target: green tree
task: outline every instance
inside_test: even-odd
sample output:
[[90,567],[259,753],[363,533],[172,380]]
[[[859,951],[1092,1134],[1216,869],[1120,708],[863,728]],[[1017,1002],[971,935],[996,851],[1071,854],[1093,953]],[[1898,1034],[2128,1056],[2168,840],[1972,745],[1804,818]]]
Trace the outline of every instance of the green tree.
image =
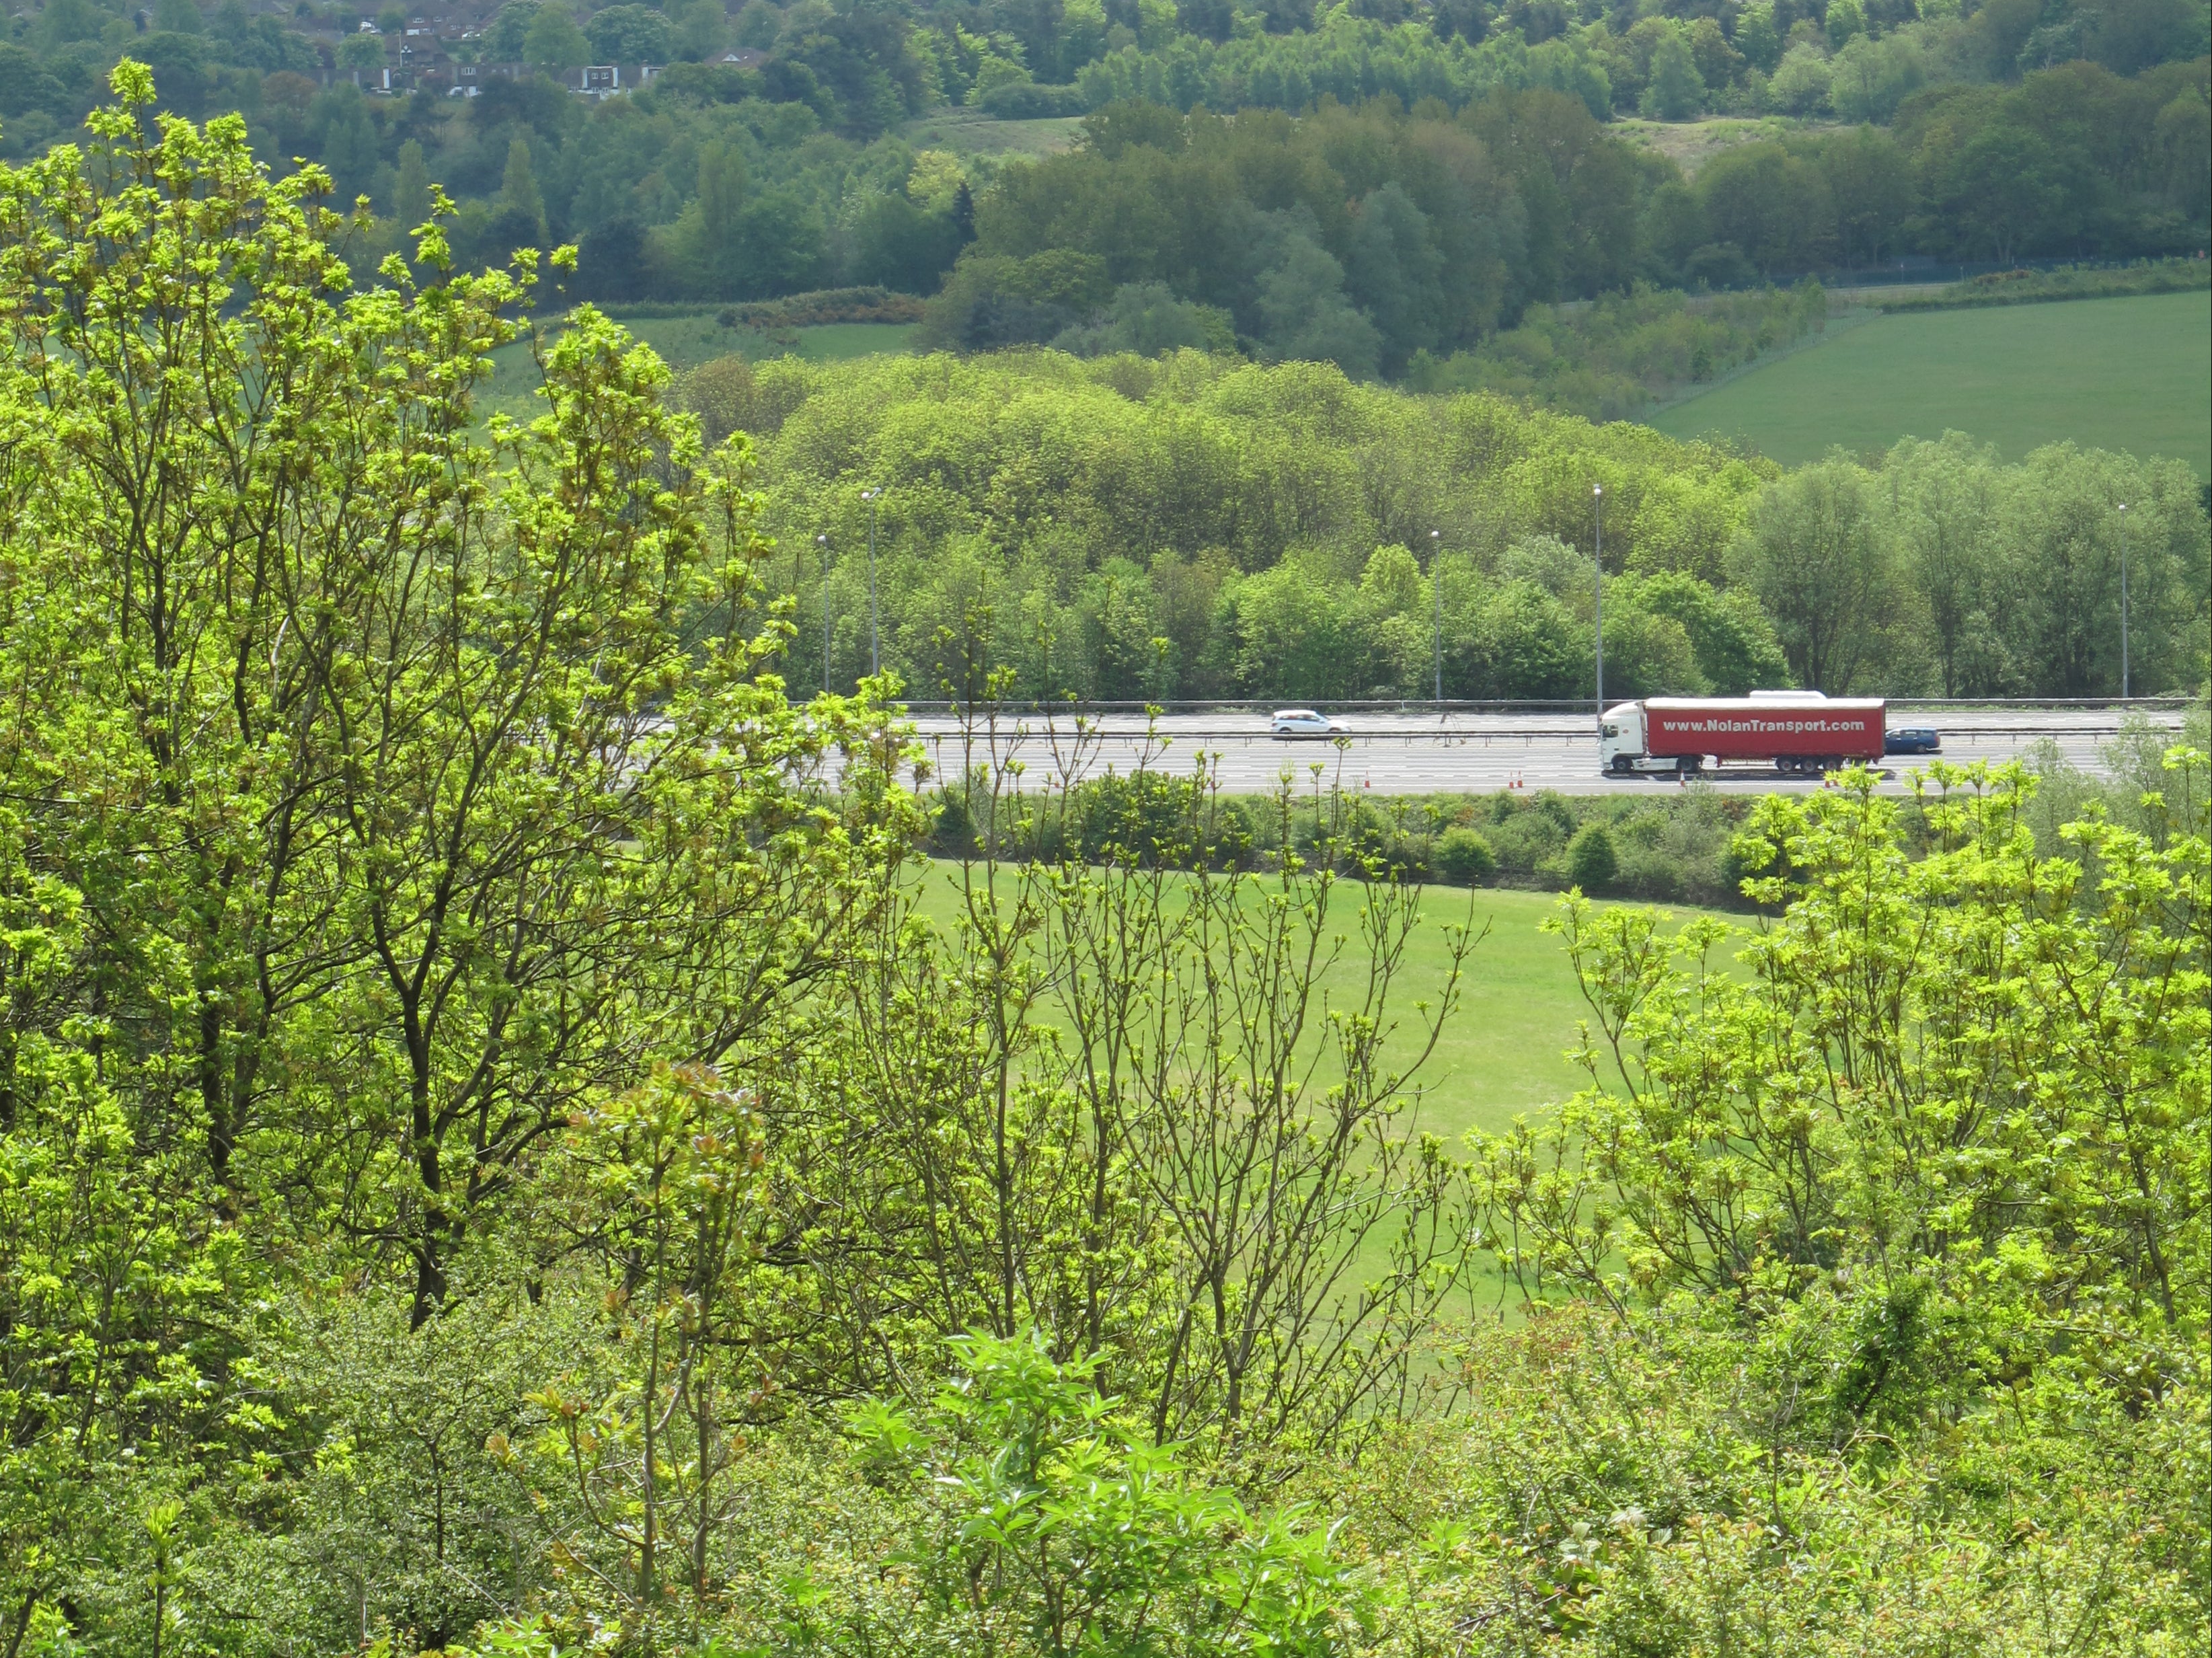
[[1648,117],[1669,121],[1688,120],[1703,108],[1707,89],[1688,46],[1679,32],[1671,29],[1660,36],[1652,51],[1650,75],[1639,101],[1639,112]]
[[1393,374],[1401,371],[1413,352],[1440,343],[1443,323],[1443,262],[1426,218],[1401,186],[1393,181],[1371,192],[1361,202],[1345,265],[1346,290],[1381,338],[1380,364]]
[[378,162],[380,148],[376,127],[360,88],[343,82],[316,100],[323,123],[319,155],[339,198],[349,203],[369,188]]
[[2065,160],[2042,135],[2023,126],[1996,125],[1976,132],[1943,161],[1929,191],[1960,227],[1963,241],[1999,260],[2009,260],[2029,247],[2048,244],[2071,228],[2069,177]]
[[354,74],[371,74],[384,68],[387,61],[386,46],[381,39],[371,35],[355,33],[340,39],[334,54],[337,67]]
[[686,62],[705,62],[722,49],[728,37],[727,13],[720,0],[676,0],[664,9],[675,27],[678,54]]
[[1888,133],[1863,125],[1854,132],[1832,138],[1820,151],[1820,166],[1833,207],[1840,253],[1847,260],[1870,264],[1879,262],[1886,248],[1895,246],[1917,200],[1909,159]]
[[[2183,1350],[2205,1326],[2208,1199],[2203,1054],[2209,1038],[2205,950],[2212,924],[2204,755],[2177,749],[2166,760],[2166,789],[2146,799],[2151,833],[2122,829],[2098,813],[2065,830],[2066,856],[2039,857],[2024,810],[2034,785],[2020,769],[1938,766],[1916,788],[1929,845],[1917,858],[1869,774],[1811,799],[1765,799],[1740,849],[1759,896],[1790,901],[1784,921],[1742,951],[1748,979],[1729,971],[1720,923],[1693,925],[1670,939],[1654,913],[1567,902],[1558,918],[1597,1024],[1583,1059],[1594,1084],[1541,1132],[1525,1125],[1485,1148],[1483,1182],[1509,1232],[1508,1263],[1623,1305],[1693,1284],[1776,1332],[1778,1361],[1860,1293],[1858,1350],[1820,1381],[1808,1425],[1833,1445],[1907,1421],[1962,1386],[2003,1399],[2052,1376],[2137,1410],[2177,1385]],[[1989,1262],[2033,1259],[2034,1273],[1990,1272]],[[2083,1317],[2097,1321],[2101,1339],[2084,1347],[2073,1334]]]
[[700,155],[696,212],[687,251],[694,269],[693,282],[697,292],[717,295],[730,293],[739,275],[743,258],[741,218],[749,181],[743,154],[732,145],[716,144],[703,149]]
[[[82,317],[41,337],[9,393],[52,460],[16,475],[14,519],[41,583],[101,596],[10,641],[57,696],[20,713],[24,782],[64,755],[114,804],[102,832],[71,826],[64,870],[108,918],[96,940],[110,1007],[128,1008],[143,1072],[125,1104],[143,1131],[196,1150],[218,1206],[235,1204],[242,1166],[328,1112],[370,1132],[342,1135],[356,1225],[408,1251],[418,1322],[443,1300],[453,1254],[581,1090],[622,1078],[647,1050],[714,1060],[832,936],[766,951],[734,979],[708,971],[720,944],[666,922],[730,904],[800,920],[830,888],[755,878],[830,829],[802,806],[774,851],[741,848],[744,798],[782,814],[729,766],[677,757],[701,742],[734,759],[738,727],[794,719],[757,675],[779,636],[741,627],[753,540],[739,449],[707,465],[682,418],[659,407],[665,370],[587,313],[541,358],[554,413],[486,446],[471,436],[466,399],[527,288],[507,276],[450,277],[425,297],[395,259],[380,296],[347,299],[338,219],[306,203],[313,175],[274,187],[256,169],[236,120],[173,130],[156,150],[125,109],[100,116],[101,150],[63,169],[7,175],[14,211],[69,240],[98,218],[102,258],[55,270],[17,250],[3,275],[27,294],[83,293]],[[718,985],[709,994],[646,995],[676,1026],[637,1023],[605,970],[615,961]],[[147,204],[202,190],[225,204],[172,236]],[[123,465],[117,445],[161,445],[189,490]],[[270,303],[226,310],[234,261],[266,276]],[[359,364],[388,361],[391,396],[363,400]],[[603,952],[638,925],[661,942],[641,955]],[[130,197],[108,197],[74,171],[112,167]],[[606,859],[611,809],[636,861]],[[659,920],[655,886],[672,878],[687,896]],[[118,69],[126,98],[149,95],[143,69]],[[703,840],[676,823],[696,811],[723,826]],[[422,259],[442,276],[447,258],[434,230]],[[75,659],[97,671],[52,679],[50,664]],[[154,847],[161,879],[131,878]]]
[[1269,351],[1277,357],[1331,361],[1352,375],[1373,375],[1378,365],[1382,338],[1372,323],[1352,306],[1345,294],[1343,265],[1304,232],[1293,230],[1282,240],[1279,258],[1258,279],[1257,308]]
[[500,212],[538,240],[544,240],[546,230],[544,203],[535,179],[529,142],[519,134],[509,142],[499,200]]
[[515,62],[524,60],[528,29],[544,7],[545,0],[507,0],[500,7],[484,32],[483,50],[489,62]]
[[1802,469],[1765,490],[1753,512],[1750,531],[1732,560],[1732,574],[1759,596],[1774,623],[1778,641],[1799,684],[1832,693],[1846,692],[1877,657],[1896,602],[1897,574],[1892,546],[1875,508],[1875,498],[1866,474],[1852,462],[1839,458]]
[[1788,113],[1807,118],[1819,112],[1827,105],[1832,75],[1828,63],[1814,46],[1802,42],[1790,48],[1776,65],[1769,87],[1771,104]]
[[1478,831],[1464,827],[1453,827],[1437,837],[1432,858],[1437,874],[1453,884],[1476,886],[1486,884],[1496,875],[1497,859],[1490,843]]
[[564,7],[555,3],[542,4],[529,21],[520,41],[522,60],[539,68],[558,72],[572,70],[591,61],[592,46]]
[[1771,72],[1781,58],[1783,47],[1781,35],[1777,30],[1771,5],[1748,6],[1739,17],[1734,41],[1735,46],[1753,67],[1763,72]]
[[1362,689],[1358,644],[1353,635],[1346,598],[1319,570],[1304,562],[1287,561],[1269,571],[1245,580],[1234,592],[1238,671],[1245,684],[1285,697],[1324,700],[1355,695]]
[[1962,434],[1950,434],[1940,444],[1903,444],[1887,459],[1893,501],[1891,525],[1905,569],[1917,589],[1920,613],[1932,637],[1944,696],[1991,690],[2004,683],[2001,635],[1993,618],[2008,606],[2007,587],[1998,548],[2004,513],[2002,480],[1995,474],[1992,454],[1975,452]]
[[676,35],[665,15],[642,4],[627,3],[605,6],[592,14],[585,27],[585,35],[598,62],[622,64],[667,64],[675,55]]
[[1833,229],[1833,207],[1816,163],[1793,155],[1779,144],[1760,143],[1734,146],[1699,170],[1694,185],[1713,240],[1735,244],[1761,270],[1804,270],[1816,264]]
[[[532,1395],[546,1426],[519,1461],[542,1515],[572,1515],[577,1521],[555,1540],[568,1558],[600,1564],[570,1581],[578,1620],[611,1613],[629,1628],[665,1630],[695,1643],[708,1633],[714,1536],[733,1517],[728,1477],[741,1450],[744,1403],[760,1377],[732,1352],[743,1320],[730,1303],[734,1278],[757,1252],[765,1220],[761,1136],[752,1096],[724,1088],[711,1068],[659,1069],[637,1088],[575,1116],[555,1178],[585,1210],[602,1215],[591,1236],[627,1289],[601,1362]],[[548,1488],[575,1502],[547,1502]]]
[[82,40],[99,39],[104,18],[87,0],[52,0],[40,10],[34,36],[42,53],[51,53],[55,47]]
[[430,221],[434,205],[433,190],[422,148],[417,141],[410,139],[402,143],[398,153],[398,170],[392,194],[392,216],[399,227],[411,234]]
[[[1694,659],[1694,672],[1705,682],[1705,689],[1722,695],[1741,695],[1756,688],[1780,686],[1788,668],[1769,623],[1752,597],[1738,589],[1719,593],[1685,572],[1669,572],[1654,577],[1629,580],[1615,586],[1614,597],[1626,611],[1670,618],[1680,625]],[[1613,646],[1608,637],[1609,665]]]

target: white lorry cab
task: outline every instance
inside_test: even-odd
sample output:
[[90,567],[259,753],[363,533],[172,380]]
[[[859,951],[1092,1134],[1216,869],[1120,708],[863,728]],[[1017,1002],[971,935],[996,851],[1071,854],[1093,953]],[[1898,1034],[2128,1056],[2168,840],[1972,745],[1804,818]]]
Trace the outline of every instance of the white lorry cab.
[[1613,774],[1644,771],[1696,772],[1702,768],[1699,756],[1652,757],[1649,749],[1645,708],[1640,701],[1618,703],[1602,714],[1600,729],[1600,770]]

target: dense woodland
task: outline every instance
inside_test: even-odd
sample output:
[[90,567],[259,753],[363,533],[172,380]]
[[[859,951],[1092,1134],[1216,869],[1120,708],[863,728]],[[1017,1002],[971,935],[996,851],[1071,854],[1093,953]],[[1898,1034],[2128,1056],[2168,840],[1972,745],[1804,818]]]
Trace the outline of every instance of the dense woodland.
[[[830,481],[883,457],[894,544],[927,511],[976,583],[1081,552],[1115,510],[1148,513],[1155,595],[1210,569],[1235,639],[1355,568],[1377,641],[1419,604],[1419,564],[1371,545],[1429,520],[1428,473],[1363,494],[1374,433],[1417,420],[1502,516],[1450,524],[1460,606],[1565,604],[1548,574],[1593,470],[1620,491],[1620,552],[1647,618],[1849,675],[1789,586],[1833,550],[1880,547],[1937,596],[1954,490],[2091,547],[2119,459],[2062,452],[2007,470],[1954,443],[1792,474],[1478,398],[1419,404],[1307,367],[927,358],[819,383],[789,369],[722,387],[763,432],[707,444],[657,359],[587,307],[552,340],[526,331],[535,272],[463,274],[434,228],[371,290],[349,287],[345,220],[260,172],[240,122],[148,124],[151,76],[126,63],[88,149],[0,170],[0,1642],[9,1655],[1370,1655],[2197,1654],[2212,1612],[2207,1360],[2212,1187],[2212,758],[2136,735],[2117,783],[1939,768],[1905,800],[1848,786],[1757,805],[1727,850],[1758,932],[1568,897],[1552,924],[1588,999],[1583,1092],[1497,1135],[1438,1139],[1425,1054],[1486,955],[1468,894],[1419,886],[1363,803],[1287,785],[1269,832],[1180,768],[1071,791],[977,734],[951,790],[916,791],[887,679],[803,701],[787,694],[803,623],[766,525],[853,505]],[[2202,555],[2202,514],[2137,471],[2146,570]],[[532,348],[546,397],[533,421],[482,418],[492,351]],[[1472,824],[1438,822],[1421,866],[1478,882],[1492,865]],[[1591,823],[1567,847],[1570,874],[1609,881],[1614,855]],[[2010,596],[1960,635],[1982,659],[2020,626]],[[1947,636],[1936,598],[1898,624],[1928,653]]]
[[[2212,147],[2203,0],[1999,0],[1967,10],[1957,0],[1620,5],[1375,0],[1324,8],[1212,0],[994,0],[987,5],[754,0],[732,13],[707,0],[568,11],[533,0],[432,20],[385,8],[382,35],[362,35],[357,11],[304,1],[289,12],[193,1],[51,0],[12,19],[0,62],[6,149],[20,156],[68,136],[122,50],[153,64],[162,104],[192,118],[236,108],[272,167],[319,161],[343,199],[369,194],[381,222],[349,250],[361,277],[428,215],[433,183],[461,203],[449,239],[471,264],[573,240],[581,251],[574,290],[599,300],[746,300],[857,283],[944,296],[931,323],[937,340],[969,349],[1042,340],[1148,308],[1151,342],[1241,344],[1261,358],[1327,356],[1357,374],[1400,374],[1422,352],[1445,358],[1520,320],[1527,307],[1654,286],[1715,289],[1911,254],[1969,261],[2199,253],[2212,238]],[[899,135],[908,118],[950,103],[1008,115],[1091,113],[1076,151],[1044,161],[917,149]],[[1611,124],[1620,114],[1678,121],[1708,110],[1778,117],[1774,132],[1728,148],[1691,175]],[[560,77],[576,64],[665,64],[651,86],[600,103],[576,97]],[[423,54],[520,69],[463,100],[398,54],[416,52]],[[388,70],[413,93],[365,93]]]
[[1778,684],[1917,695],[2110,695],[2119,684],[2121,538],[2127,538],[2131,689],[2188,692],[2206,682],[2212,572],[2203,486],[2186,465],[2057,446],[2008,465],[1957,434],[1784,472],[1768,462],[1623,423],[1598,426],[1480,393],[1431,398],[1351,382],[1328,364],[1251,365],[1188,351],[1159,360],[1042,354],[879,359],[830,367],[724,359],[692,372],[674,392],[714,436],[745,429],[756,442],[764,518],[781,548],[763,579],[794,601],[781,669],[800,687],[823,683],[825,613],[830,684],[848,690],[868,671],[872,505],[879,659],[917,697],[973,696],[998,671],[1018,698],[1430,697],[1439,656],[1447,698],[1588,696],[1595,668],[1595,486],[1603,486],[1607,688],[1623,695],[1741,690]]

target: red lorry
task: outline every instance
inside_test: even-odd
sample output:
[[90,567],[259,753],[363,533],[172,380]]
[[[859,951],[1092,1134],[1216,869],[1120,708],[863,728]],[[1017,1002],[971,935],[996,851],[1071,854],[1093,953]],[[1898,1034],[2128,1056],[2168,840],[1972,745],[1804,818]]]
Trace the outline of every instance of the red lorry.
[[1742,698],[1652,698],[1615,705],[1604,712],[1601,723],[1601,768],[1616,774],[1702,771],[1706,762],[1763,762],[1785,773],[1820,773],[1852,763],[1873,763],[1884,755],[1887,705],[1879,698],[1827,698],[1816,692],[1765,693]]

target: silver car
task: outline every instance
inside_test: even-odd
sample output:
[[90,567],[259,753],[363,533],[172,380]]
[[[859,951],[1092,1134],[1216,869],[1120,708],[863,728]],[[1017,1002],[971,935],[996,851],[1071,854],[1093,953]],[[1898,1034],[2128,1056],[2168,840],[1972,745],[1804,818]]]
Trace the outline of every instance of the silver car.
[[1349,727],[1343,722],[1311,709],[1291,708],[1275,710],[1271,717],[1271,733],[1279,739],[1308,738],[1325,738],[1349,734]]

